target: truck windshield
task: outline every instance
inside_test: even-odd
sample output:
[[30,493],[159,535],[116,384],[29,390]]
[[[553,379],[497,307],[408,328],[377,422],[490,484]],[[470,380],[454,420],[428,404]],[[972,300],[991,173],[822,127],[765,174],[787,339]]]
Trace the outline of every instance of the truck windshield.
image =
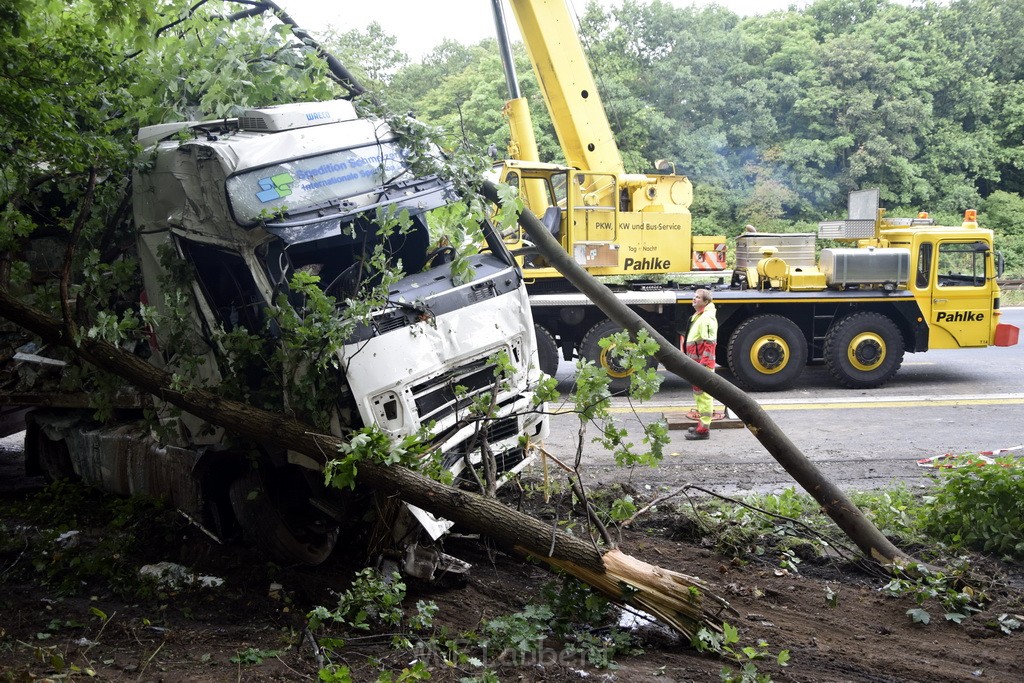
[[252,225],[262,218],[284,213],[295,214],[370,193],[407,170],[405,159],[408,153],[393,142],[386,142],[288,161],[237,174],[227,179],[226,190],[233,215],[240,225]]

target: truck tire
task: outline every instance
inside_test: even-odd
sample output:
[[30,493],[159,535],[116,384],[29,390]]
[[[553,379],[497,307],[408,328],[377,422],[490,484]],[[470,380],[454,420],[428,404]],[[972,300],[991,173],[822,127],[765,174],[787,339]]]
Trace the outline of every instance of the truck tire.
[[52,440],[45,433],[43,429],[30,415],[26,422],[25,446],[26,474],[32,476],[41,475],[48,484],[59,480],[80,481],[80,477],[74,470],[67,441],[63,439]]
[[843,317],[831,326],[825,337],[824,352],[826,365],[831,376],[842,386],[855,389],[866,389],[882,386],[894,376],[901,365],[905,349],[903,337],[895,323],[883,314],[872,312],[858,312]]
[[[616,361],[610,349],[602,349],[599,344],[600,340],[613,334],[623,331],[623,328],[611,320],[605,319],[593,326],[584,336],[580,346],[580,355],[606,370],[611,380],[609,386],[612,393],[619,394],[626,393],[629,389],[631,370],[623,367]],[[648,360],[648,368],[657,367],[657,362],[653,357]]]
[[745,321],[736,328],[728,343],[728,365],[739,385],[750,391],[779,391],[789,389],[801,374],[807,361],[808,350],[806,340],[800,328],[789,319],[779,315],[760,315]]
[[550,376],[554,377],[557,371],[559,364],[559,353],[553,337],[547,329],[537,324],[534,325],[540,370]]
[[317,565],[325,561],[335,547],[338,536],[337,527],[329,524],[317,524],[312,516],[299,513],[286,513],[279,502],[267,490],[258,472],[251,469],[232,482],[229,491],[231,505],[246,540],[271,559],[282,565]]

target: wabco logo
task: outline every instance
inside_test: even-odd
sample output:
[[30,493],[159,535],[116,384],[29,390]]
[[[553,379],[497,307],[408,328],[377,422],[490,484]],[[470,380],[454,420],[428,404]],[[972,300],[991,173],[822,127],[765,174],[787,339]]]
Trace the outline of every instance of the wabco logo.
[[626,271],[631,269],[636,271],[651,270],[668,270],[671,266],[671,260],[663,260],[658,257],[636,259],[631,257],[625,258],[623,267]]
[[332,118],[329,112],[323,111],[325,112],[312,112],[306,114],[307,121],[325,120]]
[[265,203],[288,196],[292,192],[291,187],[295,180],[290,173],[282,173],[270,177],[259,179],[258,183],[261,191],[257,192],[256,196],[259,201]]
[[983,321],[985,318],[985,314],[965,311],[947,312],[937,312],[936,322],[968,322]]

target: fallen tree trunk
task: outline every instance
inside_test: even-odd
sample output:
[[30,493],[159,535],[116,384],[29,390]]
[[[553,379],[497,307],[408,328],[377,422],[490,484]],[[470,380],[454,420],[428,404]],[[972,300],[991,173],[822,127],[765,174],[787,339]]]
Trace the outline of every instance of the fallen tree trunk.
[[[689,358],[632,310],[618,300],[608,288],[578,265],[531,212],[523,210],[519,222],[542,256],[612,320],[635,336],[643,328],[660,345],[656,357],[670,372],[703,389],[734,412],[774,458],[821,506],[846,535],[866,554],[882,564],[909,563],[914,560],[893,545],[864,515],[842,490],[824,476],[756,402],[740,389]],[[496,186],[486,181],[482,191],[491,202],[500,203]]]
[[[368,461],[359,462],[359,481],[370,488],[394,496],[459,524],[465,529],[487,535],[506,548],[540,560],[587,583],[617,604],[634,606],[658,618],[691,640],[702,627],[721,631],[720,614],[729,607],[724,600],[712,594],[698,578],[650,565],[616,550],[600,553],[593,544],[505,506],[499,501],[445,485],[403,467],[388,467]],[[41,337],[44,341],[69,347],[82,359],[107,372],[118,375],[145,392],[248,439],[303,453],[323,464],[337,453],[343,441],[336,436],[319,433],[300,420],[228,399],[202,388],[175,389],[170,374],[127,352],[99,339],[81,338],[75,343],[62,323],[23,303],[0,287],[0,315]]]

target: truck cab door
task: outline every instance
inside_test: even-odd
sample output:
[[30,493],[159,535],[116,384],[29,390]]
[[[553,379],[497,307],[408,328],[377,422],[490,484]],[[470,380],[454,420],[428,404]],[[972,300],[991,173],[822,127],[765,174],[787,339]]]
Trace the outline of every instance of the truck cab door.
[[[921,244],[921,250],[934,251],[933,257],[926,260],[934,265],[931,277],[931,309],[929,313],[930,337],[929,348],[985,347],[991,343],[993,326],[993,282],[991,246],[984,241],[962,239],[938,241],[934,244]],[[921,253],[918,274],[920,279],[925,254]]]

